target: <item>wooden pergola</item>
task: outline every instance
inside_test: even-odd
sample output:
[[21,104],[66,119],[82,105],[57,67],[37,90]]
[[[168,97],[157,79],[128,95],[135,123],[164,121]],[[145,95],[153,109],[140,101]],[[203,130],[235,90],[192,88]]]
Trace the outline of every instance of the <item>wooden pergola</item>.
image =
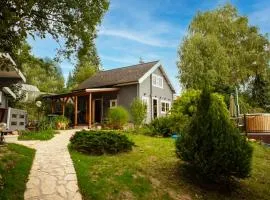
[[53,95],[51,95],[43,97],[43,98],[47,98],[52,100],[51,105],[51,112],[54,113],[55,113],[56,107],[56,103],[58,100],[61,104],[62,108],[62,114],[64,117],[65,113],[65,108],[67,103],[70,99],[73,101],[74,105],[74,127],[78,126],[78,97],[81,96],[87,96],[88,98],[88,113],[86,113],[86,117],[88,122],[88,127],[91,128],[92,122],[92,110],[93,112],[92,105],[92,94],[95,93],[113,92],[119,90],[119,88],[95,88],[91,89],[87,89],[75,91],[68,93]]

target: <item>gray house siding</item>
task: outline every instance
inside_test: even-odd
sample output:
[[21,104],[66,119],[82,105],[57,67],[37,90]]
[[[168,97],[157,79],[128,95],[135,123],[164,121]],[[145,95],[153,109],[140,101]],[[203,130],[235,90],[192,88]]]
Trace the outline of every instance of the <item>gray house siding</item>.
[[132,85],[128,85],[120,87],[120,89],[118,95],[118,105],[125,107],[129,112],[130,110],[130,105],[134,99],[138,97],[138,84],[134,84]]
[[[172,104],[173,98],[173,92],[170,87],[168,83],[164,77],[159,67],[154,72],[141,83],[139,87],[139,97],[142,99],[144,97],[148,98],[148,105],[149,105],[147,109],[148,109],[146,122],[150,122],[152,118],[152,100],[153,98],[157,98],[158,102],[158,116],[163,116],[167,115],[163,113],[161,111],[161,101],[167,101],[171,103],[169,104]],[[163,88],[159,88],[152,85],[152,74],[155,74],[160,76],[163,77]]]

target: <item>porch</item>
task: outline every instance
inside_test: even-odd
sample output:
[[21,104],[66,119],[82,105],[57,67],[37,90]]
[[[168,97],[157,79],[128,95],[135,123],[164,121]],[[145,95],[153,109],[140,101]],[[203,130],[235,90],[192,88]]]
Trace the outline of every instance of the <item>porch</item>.
[[79,126],[88,126],[90,129],[94,123],[101,123],[104,121],[107,111],[110,107],[117,106],[117,100],[119,88],[94,88],[92,89],[86,89],[78,91],[74,91],[69,93],[55,95],[45,96],[44,98],[51,100],[50,108],[51,110],[51,114],[63,115],[69,118],[75,128]]

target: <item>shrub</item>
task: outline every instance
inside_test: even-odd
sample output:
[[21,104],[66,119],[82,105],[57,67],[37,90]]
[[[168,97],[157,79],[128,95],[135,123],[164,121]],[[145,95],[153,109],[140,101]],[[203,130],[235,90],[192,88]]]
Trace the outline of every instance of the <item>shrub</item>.
[[186,91],[173,103],[173,104],[170,117],[176,123],[173,123],[171,127],[173,131],[178,133],[185,132],[186,128],[188,127],[192,117],[196,112],[197,108],[197,106],[201,91],[199,90],[190,89]]
[[56,129],[60,130],[61,129],[65,129],[67,128],[69,123],[70,123],[70,120],[64,116],[62,115],[61,115],[54,117],[53,120],[55,124]]
[[149,127],[152,133],[151,136],[157,136],[157,135],[161,136],[166,137],[170,136],[172,132],[171,129],[172,125],[172,121],[170,117],[168,116],[164,117],[160,117],[153,120],[149,125]]
[[120,106],[117,107],[109,109],[108,116],[108,122],[111,127],[111,128],[116,129],[122,129],[124,125],[128,122],[129,116],[128,111],[124,108]]
[[227,180],[232,177],[241,178],[245,178],[250,174],[251,168],[252,147],[247,142],[245,138],[240,135],[239,131],[230,120],[229,113],[223,100],[223,97],[217,94],[211,94],[204,90],[199,101],[196,114],[192,119],[187,132],[182,134],[178,139],[176,143],[177,154],[179,158],[187,162],[196,169],[205,178],[206,176],[209,180],[214,181]]
[[84,153],[95,155],[110,154],[114,154],[122,152],[127,152],[131,150],[133,145],[134,147],[134,143],[128,139],[126,135],[121,134],[114,131],[87,131],[83,130],[83,131],[76,132],[75,135],[72,136],[70,140],[71,142],[70,146],[71,148]]
[[56,128],[55,126],[55,122],[54,121],[52,118],[44,117],[39,121],[38,126],[38,130],[52,130]]
[[136,100],[135,98],[131,104],[130,109],[131,116],[134,124],[137,127],[141,126],[146,117],[147,113],[147,106],[143,101],[138,98],[136,98]]

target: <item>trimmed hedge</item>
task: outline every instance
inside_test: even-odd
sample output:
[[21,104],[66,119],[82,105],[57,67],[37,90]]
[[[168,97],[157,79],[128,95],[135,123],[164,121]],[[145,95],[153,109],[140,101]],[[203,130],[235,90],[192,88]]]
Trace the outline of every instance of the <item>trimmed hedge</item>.
[[71,148],[83,153],[94,155],[111,154],[116,154],[122,152],[126,152],[131,151],[133,146],[134,146],[134,143],[127,138],[127,136],[114,131],[90,131],[82,130],[84,131],[79,131],[77,132],[71,137],[70,142],[71,142],[70,146]]

